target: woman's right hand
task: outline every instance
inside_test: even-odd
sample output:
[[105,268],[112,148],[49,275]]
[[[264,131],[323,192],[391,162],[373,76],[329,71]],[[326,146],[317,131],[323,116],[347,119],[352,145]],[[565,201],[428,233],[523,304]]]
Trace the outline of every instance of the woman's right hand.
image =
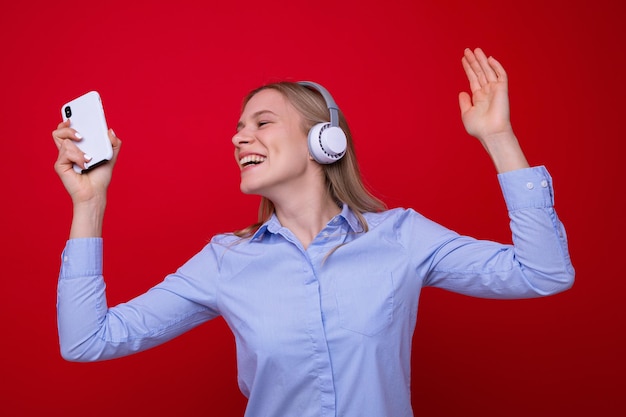
[[57,129],[52,132],[53,139],[59,151],[57,160],[54,165],[56,171],[71,197],[74,209],[72,223],[70,231],[70,238],[78,238],[101,237],[106,200],[107,190],[111,180],[113,168],[117,159],[122,142],[117,138],[112,130],[107,131],[114,152],[111,160],[86,173],[80,174],[74,171],[73,164],[84,167],[87,160],[84,153],[75,145],[81,139],[75,130],[70,127],[70,122],[66,121],[58,125]]
[[74,163],[82,168],[88,160],[84,153],[75,144],[81,140],[80,133],[70,127],[70,120],[59,124],[56,130],[51,133],[59,152],[54,167],[62,182],[73,201],[74,205],[78,205],[96,200],[106,199],[106,192],[111,179],[112,173],[121,145],[121,141],[115,135],[111,128],[108,133],[113,149],[113,156],[111,160],[84,174],[76,173],[73,168]]

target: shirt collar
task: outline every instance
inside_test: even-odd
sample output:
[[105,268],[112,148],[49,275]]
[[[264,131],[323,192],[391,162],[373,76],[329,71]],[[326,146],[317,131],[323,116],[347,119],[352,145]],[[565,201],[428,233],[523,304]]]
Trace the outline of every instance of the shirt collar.
[[363,232],[363,228],[355,214],[349,207],[347,204],[343,203],[342,212],[337,216],[343,218],[346,222],[350,228],[352,232],[357,233]]
[[[352,232],[359,233],[363,231],[363,228],[359,222],[357,217],[347,204],[343,203],[342,210],[339,215],[336,216],[335,219],[342,218],[348,225]],[[273,213],[271,217],[262,225],[257,230],[253,235],[251,239],[253,241],[261,239],[266,232],[273,233],[277,233],[282,226],[279,221],[275,213]]]

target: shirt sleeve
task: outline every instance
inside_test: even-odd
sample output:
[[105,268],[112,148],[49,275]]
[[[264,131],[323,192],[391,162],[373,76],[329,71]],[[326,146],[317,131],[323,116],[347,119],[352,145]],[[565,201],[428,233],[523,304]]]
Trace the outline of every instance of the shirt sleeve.
[[[159,345],[218,315],[214,292],[203,278],[210,259],[206,254],[206,248],[190,260],[175,273],[170,275],[161,283],[131,301],[109,308],[107,304],[102,267],[103,242],[101,238],[68,239],[62,257],[57,292],[57,319],[61,354],[68,361],[96,361],[124,356]],[[197,282],[203,282],[203,287],[199,290]]]
[[507,245],[450,233],[442,234],[443,238],[430,260],[431,267],[425,280],[425,285],[438,287],[473,296],[489,298],[530,298],[558,293],[572,287],[574,279],[574,270],[569,255],[565,230],[554,209],[554,195],[552,179],[545,167],[541,166],[512,171],[497,175],[509,213],[513,245]]

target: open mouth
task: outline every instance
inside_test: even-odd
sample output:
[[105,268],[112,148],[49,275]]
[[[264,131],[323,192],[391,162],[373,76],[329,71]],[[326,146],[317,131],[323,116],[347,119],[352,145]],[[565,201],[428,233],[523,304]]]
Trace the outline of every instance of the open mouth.
[[239,163],[242,168],[254,165],[256,165],[260,164],[265,161],[266,158],[264,156],[256,155],[249,155],[240,159]]

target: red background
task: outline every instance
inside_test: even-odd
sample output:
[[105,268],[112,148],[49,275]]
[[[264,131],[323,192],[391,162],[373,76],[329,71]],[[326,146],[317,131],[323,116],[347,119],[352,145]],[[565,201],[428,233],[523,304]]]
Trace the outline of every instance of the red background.
[[422,416],[485,416],[625,415],[625,332],[623,256],[620,237],[624,234],[623,194],[624,86],[624,16],[617,0],[584,2],[533,0],[505,3],[496,0],[347,2],[321,0],[305,5],[292,1],[165,2],[123,1],[3,2],[0,8],[2,142],[0,228],[2,235],[2,336],[0,414],[8,416],[203,415],[242,416],[246,401],[237,389],[233,338],[220,318],[150,351],[120,360],[89,364],[67,363],[59,356],[55,317],[55,291],[61,251],[69,231],[71,204],[52,167],[57,153],[50,134],[60,120],[60,105],[93,88],[101,93],[109,122],[124,144],[111,189],[105,228],[105,269],[110,304],[125,301],[152,286],[198,251],[213,234],[245,226],[255,221],[258,198],[240,195],[231,142],[243,95],[255,86],[278,79],[319,81],[330,90],[351,124],[365,180],[390,206],[409,206],[461,233],[509,242],[507,218],[492,164],[480,145],[465,134],[459,117],[457,94],[468,87],[460,62],[463,48],[480,46],[500,60],[509,73],[513,125],[532,165],[546,164],[554,178],[558,213],[567,227],[577,280],[572,290],[554,297],[521,301],[478,300],[428,288],[423,294],[414,342],[412,391],[415,413]]

